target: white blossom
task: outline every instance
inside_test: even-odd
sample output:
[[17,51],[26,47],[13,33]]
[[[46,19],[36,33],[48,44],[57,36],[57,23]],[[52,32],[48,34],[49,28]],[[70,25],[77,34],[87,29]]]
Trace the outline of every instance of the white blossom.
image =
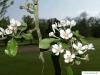
[[74,58],[75,58],[75,54],[74,53],[70,54],[72,53],[68,50],[66,50],[66,53],[64,55],[64,59],[65,63],[68,63],[73,62]]
[[76,23],[73,19],[70,23],[71,28],[72,27],[76,25]]
[[10,25],[11,25],[13,26],[17,24],[16,23],[15,19],[11,18],[13,19],[10,19]]
[[16,24],[17,26],[21,26],[21,22],[20,22],[16,20]]
[[8,35],[13,33],[13,31],[8,28],[5,30],[6,35],[7,33]]
[[67,27],[68,26],[72,23],[68,20],[66,20]]
[[55,23],[56,24],[52,24],[52,29],[55,34],[55,29],[57,29],[57,24]]
[[87,45],[87,49],[90,50],[94,50],[95,49],[92,43],[91,43]]
[[67,26],[67,25],[65,20],[61,20],[60,23],[60,25],[64,27]]
[[60,24],[58,24],[58,27],[62,27],[63,25],[63,27],[68,26],[70,25],[70,21],[68,20],[60,20]]
[[4,35],[4,29],[0,27],[0,35]]
[[52,45],[52,51],[55,55],[59,55],[59,53],[63,53],[64,51],[64,49],[62,49],[62,44],[60,43],[59,45],[57,44]]
[[3,35],[2,31],[1,33],[0,31],[0,35]]
[[61,29],[60,32],[60,37],[67,40],[68,39],[72,37],[73,35],[70,29],[65,30]]
[[84,54],[85,50],[86,52],[87,46],[88,45],[84,45],[83,47],[82,43],[78,42],[77,44],[73,44],[73,48],[77,50],[79,54]]
[[50,38],[51,36],[55,36],[54,33],[55,32],[50,32],[49,34]]
[[8,29],[13,31],[17,30],[17,26],[14,26],[10,25],[9,24]]
[[18,21],[14,19],[11,19],[10,21],[10,25],[13,26],[21,26],[21,23]]

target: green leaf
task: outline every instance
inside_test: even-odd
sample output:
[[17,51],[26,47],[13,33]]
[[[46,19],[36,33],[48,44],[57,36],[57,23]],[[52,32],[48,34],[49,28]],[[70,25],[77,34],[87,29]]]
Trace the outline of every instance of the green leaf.
[[12,39],[8,41],[7,46],[7,48],[5,50],[5,54],[9,55],[10,56],[15,56],[17,53],[17,45],[18,47],[16,40],[12,38]]
[[21,26],[17,28],[19,29],[17,30],[24,31],[27,29],[27,24],[25,22],[21,22]]
[[82,64],[81,63],[81,61],[77,60],[75,60],[75,64],[78,65]]
[[79,34],[79,31],[78,30],[74,32],[74,35],[79,38],[80,41],[84,44],[88,44],[87,40],[85,40],[85,37]]
[[13,38],[20,39],[23,37],[21,35],[17,35]]
[[84,38],[80,38],[80,41],[84,44],[88,44],[88,41]]
[[62,48],[67,49],[68,48],[68,44],[62,42],[61,45],[62,43]]
[[66,67],[67,75],[73,75],[73,71],[71,66],[69,65]]
[[78,37],[80,36],[79,31],[77,29],[74,33],[75,36]]
[[51,38],[44,38],[46,39],[42,39],[39,44],[39,48],[44,49],[48,49],[49,48],[51,43],[59,41],[59,39]]
[[26,40],[32,40],[33,38],[32,34],[30,33],[25,33],[27,34],[23,34],[22,37]]
[[80,35],[78,30],[77,29],[74,33],[75,36],[80,38],[84,38],[84,36]]

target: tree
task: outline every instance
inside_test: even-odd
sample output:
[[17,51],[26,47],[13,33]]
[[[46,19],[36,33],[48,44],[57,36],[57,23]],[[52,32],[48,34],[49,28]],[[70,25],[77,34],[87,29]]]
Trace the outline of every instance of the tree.
[[7,12],[7,8],[11,5],[13,4],[13,0],[0,0],[0,18],[2,18],[5,14]]

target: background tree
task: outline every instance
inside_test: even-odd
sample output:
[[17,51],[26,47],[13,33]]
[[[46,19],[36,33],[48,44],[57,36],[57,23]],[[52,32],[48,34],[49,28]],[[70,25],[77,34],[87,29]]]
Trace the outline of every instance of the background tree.
[[11,5],[13,4],[13,0],[0,0],[0,19],[4,16],[7,11],[7,8]]

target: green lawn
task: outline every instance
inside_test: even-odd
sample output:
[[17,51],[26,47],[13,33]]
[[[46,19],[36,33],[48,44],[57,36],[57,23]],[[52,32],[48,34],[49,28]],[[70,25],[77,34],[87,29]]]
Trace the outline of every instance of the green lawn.
[[[1,53],[0,56],[0,75],[54,75],[54,70],[52,64],[51,57],[50,59],[50,54],[46,53],[45,54],[45,59],[44,72],[42,73],[41,74],[43,65],[42,63],[38,58],[39,53],[37,52],[33,52],[35,53],[23,53],[19,54],[15,57],[10,57]],[[91,52],[90,55],[90,61],[88,62],[84,62],[79,66],[75,66],[73,67],[74,71],[74,75],[81,75],[81,71],[100,71],[100,56],[99,58],[100,54],[100,39],[89,38],[88,40],[93,43],[94,43],[96,50]],[[66,73],[65,69],[65,65],[62,61],[61,59],[60,62],[61,60],[62,75],[67,75],[64,73]]]

